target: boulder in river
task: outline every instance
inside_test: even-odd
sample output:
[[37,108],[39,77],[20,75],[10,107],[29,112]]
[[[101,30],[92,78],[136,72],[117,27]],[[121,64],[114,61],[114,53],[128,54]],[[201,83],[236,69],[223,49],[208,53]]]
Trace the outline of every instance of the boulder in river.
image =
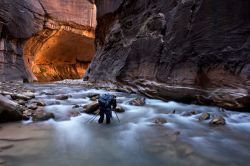
[[23,108],[18,104],[1,95],[0,96],[0,122],[17,121],[22,120],[23,116],[22,115]]
[[206,120],[210,119],[210,114],[206,112],[202,113],[202,114],[199,118],[200,121]]
[[209,123],[211,125],[225,125],[226,123],[225,119],[221,116],[217,116],[213,118]]
[[100,96],[100,94],[94,93],[90,93],[92,94],[88,94],[89,99],[92,101],[96,101]]
[[57,96],[56,99],[59,100],[66,100],[70,97],[67,95],[59,95],[61,96]]
[[115,110],[115,112],[120,113],[126,112],[125,111],[125,109],[120,106],[117,106]]
[[32,120],[35,121],[45,121],[50,119],[54,119],[55,117],[53,113],[41,111],[39,111],[35,112],[32,116]]
[[145,100],[147,100],[143,97],[139,97],[137,98],[136,98],[130,101],[129,104],[132,105],[137,106],[141,106],[145,105]]
[[83,106],[83,112],[89,114],[93,114],[99,109],[99,105],[98,102],[93,102],[89,104]]

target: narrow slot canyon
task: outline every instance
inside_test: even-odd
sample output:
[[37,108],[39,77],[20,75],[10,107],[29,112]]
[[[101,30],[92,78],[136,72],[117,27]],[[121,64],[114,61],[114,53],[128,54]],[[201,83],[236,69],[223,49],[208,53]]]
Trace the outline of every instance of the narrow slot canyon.
[[250,0],[79,0],[0,0],[0,166],[152,166],[223,166],[242,166],[249,165],[250,153],[250,12]]
[[25,43],[24,50],[24,56],[26,67],[31,72],[33,76],[33,80],[36,80],[40,82],[53,81],[67,79],[78,79],[82,78],[95,53],[94,38],[94,31],[90,30],[87,34],[83,35],[61,29],[57,30],[45,30],[41,32],[37,35],[31,38]]

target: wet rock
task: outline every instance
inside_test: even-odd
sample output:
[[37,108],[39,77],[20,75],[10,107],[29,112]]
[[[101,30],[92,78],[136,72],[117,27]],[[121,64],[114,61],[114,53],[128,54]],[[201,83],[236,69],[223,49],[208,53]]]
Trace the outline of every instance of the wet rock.
[[27,116],[23,114],[22,120],[27,121],[30,119],[30,116]]
[[35,111],[33,110],[28,109],[28,110],[23,111],[23,115],[29,117],[35,113]]
[[92,94],[88,94],[88,98],[92,101],[96,101],[100,96],[100,94],[94,93],[90,93]]
[[145,100],[147,100],[143,97],[139,97],[135,99],[134,99],[129,102],[130,105],[138,106],[142,106],[145,105]]
[[36,104],[29,104],[31,105],[27,105],[27,108],[32,110],[36,110],[38,108]]
[[45,103],[40,101],[39,101],[34,102],[38,105],[36,106],[42,106],[42,107],[47,105]]
[[56,99],[59,100],[66,100],[70,97],[67,95],[60,95],[62,96],[57,96]]
[[189,112],[185,112],[181,115],[186,116],[190,116],[198,114],[197,113],[197,111],[187,111]]
[[93,96],[95,97],[91,97],[90,100],[93,101],[97,101],[99,97],[100,96]]
[[115,110],[115,112],[120,113],[126,112],[125,111],[125,109],[120,106],[117,106]]
[[158,124],[159,125],[167,123],[167,120],[163,118],[156,118],[153,122],[154,124]]
[[83,106],[83,112],[89,114],[93,114],[99,109],[99,105],[98,102],[94,102]]
[[23,106],[27,103],[23,100],[19,100],[18,103],[19,105],[23,105]]
[[21,106],[14,102],[1,95],[0,96],[0,122],[2,122],[17,121],[22,120],[22,114],[23,108]]
[[32,99],[35,98],[35,94],[32,92],[26,92],[21,94],[24,96],[26,96]]
[[202,113],[202,114],[199,118],[200,121],[206,120],[210,119],[210,114],[206,112]]
[[42,92],[41,95],[44,95],[42,94],[46,95],[51,96],[56,94],[52,92]]
[[79,105],[75,105],[71,108],[74,109],[82,107]]
[[217,116],[213,118],[209,123],[211,125],[225,125],[226,123],[225,119],[221,116]]
[[32,116],[32,120],[35,121],[45,121],[50,119],[54,119],[55,117],[53,113],[46,112],[42,111],[39,111],[35,112]]
[[11,98],[14,100],[23,100],[27,101],[32,99],[32,97],[27,96],[20,94],[11,94]]

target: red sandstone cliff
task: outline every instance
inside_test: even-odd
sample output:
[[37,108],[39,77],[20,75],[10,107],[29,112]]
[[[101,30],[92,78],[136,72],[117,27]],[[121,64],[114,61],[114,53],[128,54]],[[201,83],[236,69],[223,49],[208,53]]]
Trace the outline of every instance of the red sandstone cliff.
[[214,104],[228,108],[234,108],[248,110],[250,101],[249,95],[250,83],[250,2],[246,0],[222,0],[218,1],[210,0],[135,0],[110,0],[104,1],[100,0],[96,0],[98,23],[96,34],[97,53],[95,58],[90,67],[88,76],[90,81],[99,82],[107,82],[111,81],[123,85],[128,85],[138,91],[150,96],[166,99],[173,99],[185,102],[193,102],[203,104]]

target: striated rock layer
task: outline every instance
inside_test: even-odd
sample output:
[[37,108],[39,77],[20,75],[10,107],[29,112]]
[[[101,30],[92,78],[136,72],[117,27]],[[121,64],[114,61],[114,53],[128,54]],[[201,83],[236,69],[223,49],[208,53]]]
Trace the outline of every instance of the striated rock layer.
[[19,78],[42,81],[55,80],[67,78],[80,78],[84,73],[95,52],[94,43],[94,29],[96,25],[95,12],[95,5],[87,0],[5,0],[1,0],[0,3],[0,80],[21,79]]
[[189,102],[201,104],[210,104],[232,109],[238,109],[246,111],[250,111],[250,17],[250,2],[246,0],[222,0],[218,1],[210,0],[108,0],[96,0],[98,25],[96,31],[96,39],[97,53],[89,68],[88,72],[85,78],[95,82],[112,82],[118,84],[126,85],[134,91],[140,92],[149,96],[168,100],[173,99],[184,102]]

